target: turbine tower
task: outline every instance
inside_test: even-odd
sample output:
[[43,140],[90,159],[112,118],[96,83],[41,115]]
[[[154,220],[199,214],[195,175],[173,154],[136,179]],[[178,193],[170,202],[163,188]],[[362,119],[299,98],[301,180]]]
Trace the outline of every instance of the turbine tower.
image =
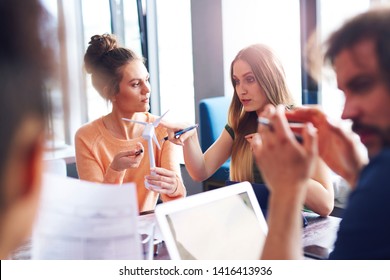
[[[143,131],[142,136],[147,142],[148,144],[149,156],[150,168],[154,168],[156,167],[153,147],[153,140],[158,148],[159,149],[161,149],[160,145],[158,141],[155,133],[155,129],[159,124],[162,118],[167,114],[169,110],[162,115],[153,122],[149,123],[140,121],[133,120],[125,118],[122,118],[122,120],[136,123],[144,125],[145,127]],[[145,187],[149,190],[151,185],[145,181]],[[160,187],[152,185],[154,189],[160,189]]]

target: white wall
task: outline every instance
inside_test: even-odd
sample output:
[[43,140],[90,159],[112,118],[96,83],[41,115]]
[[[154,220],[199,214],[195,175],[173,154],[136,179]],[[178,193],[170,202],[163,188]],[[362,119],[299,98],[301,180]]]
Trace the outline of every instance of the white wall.
[[255,43],[261,43],[269,45],[276,53],[280,58],[286,71],[287,81],[297,103],[301,104],[301,70],[300,33],[300,21],[299,0],[236,0],[222,0],[223,38],[225,95],[232,95],[233,91],[230,79],[230,64],[240,49]]

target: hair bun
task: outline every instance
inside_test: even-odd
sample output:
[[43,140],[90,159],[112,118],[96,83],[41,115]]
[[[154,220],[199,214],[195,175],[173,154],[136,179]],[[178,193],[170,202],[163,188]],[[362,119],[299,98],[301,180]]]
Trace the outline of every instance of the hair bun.
[[85,67],[88,73],[91,73],[92,69],[96,66],[97,62],[101,59],[101,57],[105,55],[110,51],[118,47],[118,45],[117,40],[115,36],[111,34],[104,34],[102,35],[96,35],[92,36],[86,53],[84,61],[85,63]]
[[117,47],[117,40],[115,36],[111,34],[104,34],[102,35],[95,35],[91,37],[91,42],[90,40],[89,45],[96,45],[96,47],[100,48],[106,52],[107,52]]

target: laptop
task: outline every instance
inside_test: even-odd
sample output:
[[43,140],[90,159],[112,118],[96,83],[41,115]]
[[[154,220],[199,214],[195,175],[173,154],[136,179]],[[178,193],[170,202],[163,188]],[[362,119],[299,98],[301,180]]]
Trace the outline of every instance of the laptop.
[[[259,204],[265,219],[267,219],[268,209],[269,191],[266,185],[264,184],[255,183],[251,183],[251,185],[255,194],[258,204]],[[302,213],[302,222],[304,228],[308,225],[308,221]],[[234,184],[237,184],[239,182],[233,181],[228,180],[225,182],[226,186],[230,186]]]
[[259,259],[263,248],[268,229],[264,216],[258,203],[250,182],[242,182],[233,185],[193,195],[185,198],[163,203],[156,206],[155,215],[169,254],[172,260],[184,260],[188,259],[207,260],[232,260],[237,259],[242,260]]
[[[268,202],[269,195],[269,191],[266,185],[264,184],[255,183],[251,183],[251,185],[255,194],[257,200],[259,204],[265,218],[267,218]],[[240,182],[227,180],[225,183],[226,186],[228,186],[239,183]]]

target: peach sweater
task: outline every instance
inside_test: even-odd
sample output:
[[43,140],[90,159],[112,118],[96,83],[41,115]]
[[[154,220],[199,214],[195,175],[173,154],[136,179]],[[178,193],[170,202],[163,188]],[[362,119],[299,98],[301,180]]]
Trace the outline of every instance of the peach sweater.
[[[103,122],[103,117],[96,120],[81,127],[77,132],[75,137],[76,157],[76,162],[78,174],[80,179],[89,181],[113,184],[120,184],[128,182],[133,182],[137,185],[138,206],[140,212],[154,209],[160,194],[149,190],[144,187],[144,177],[150,173],[149,154],[147,141],[140,137],[128,140],[122,140],[115,137],[107,130]],[[178,160],[178,152],[180,152],[180,147],[168,141],[163,142],[162,140],[167,134],[166,129],[159,125],[155,130],[157,138],[161,147],[160,151],[153,142],[153,150],[157,167],[162,167],[176,172],[179,186],[173,195],[161,195],[161,201],[168,201],[186,196],[186,190],[181,178],[180,167]],[[132,148],[137,142],[141,142],[144,147],[144,156],[138,168],[121,171],[116,171],[109,167],[114,157],[118,152],[127,150]],[[157,118],[149,113],[145,113],[149,122],[152,122]]]

